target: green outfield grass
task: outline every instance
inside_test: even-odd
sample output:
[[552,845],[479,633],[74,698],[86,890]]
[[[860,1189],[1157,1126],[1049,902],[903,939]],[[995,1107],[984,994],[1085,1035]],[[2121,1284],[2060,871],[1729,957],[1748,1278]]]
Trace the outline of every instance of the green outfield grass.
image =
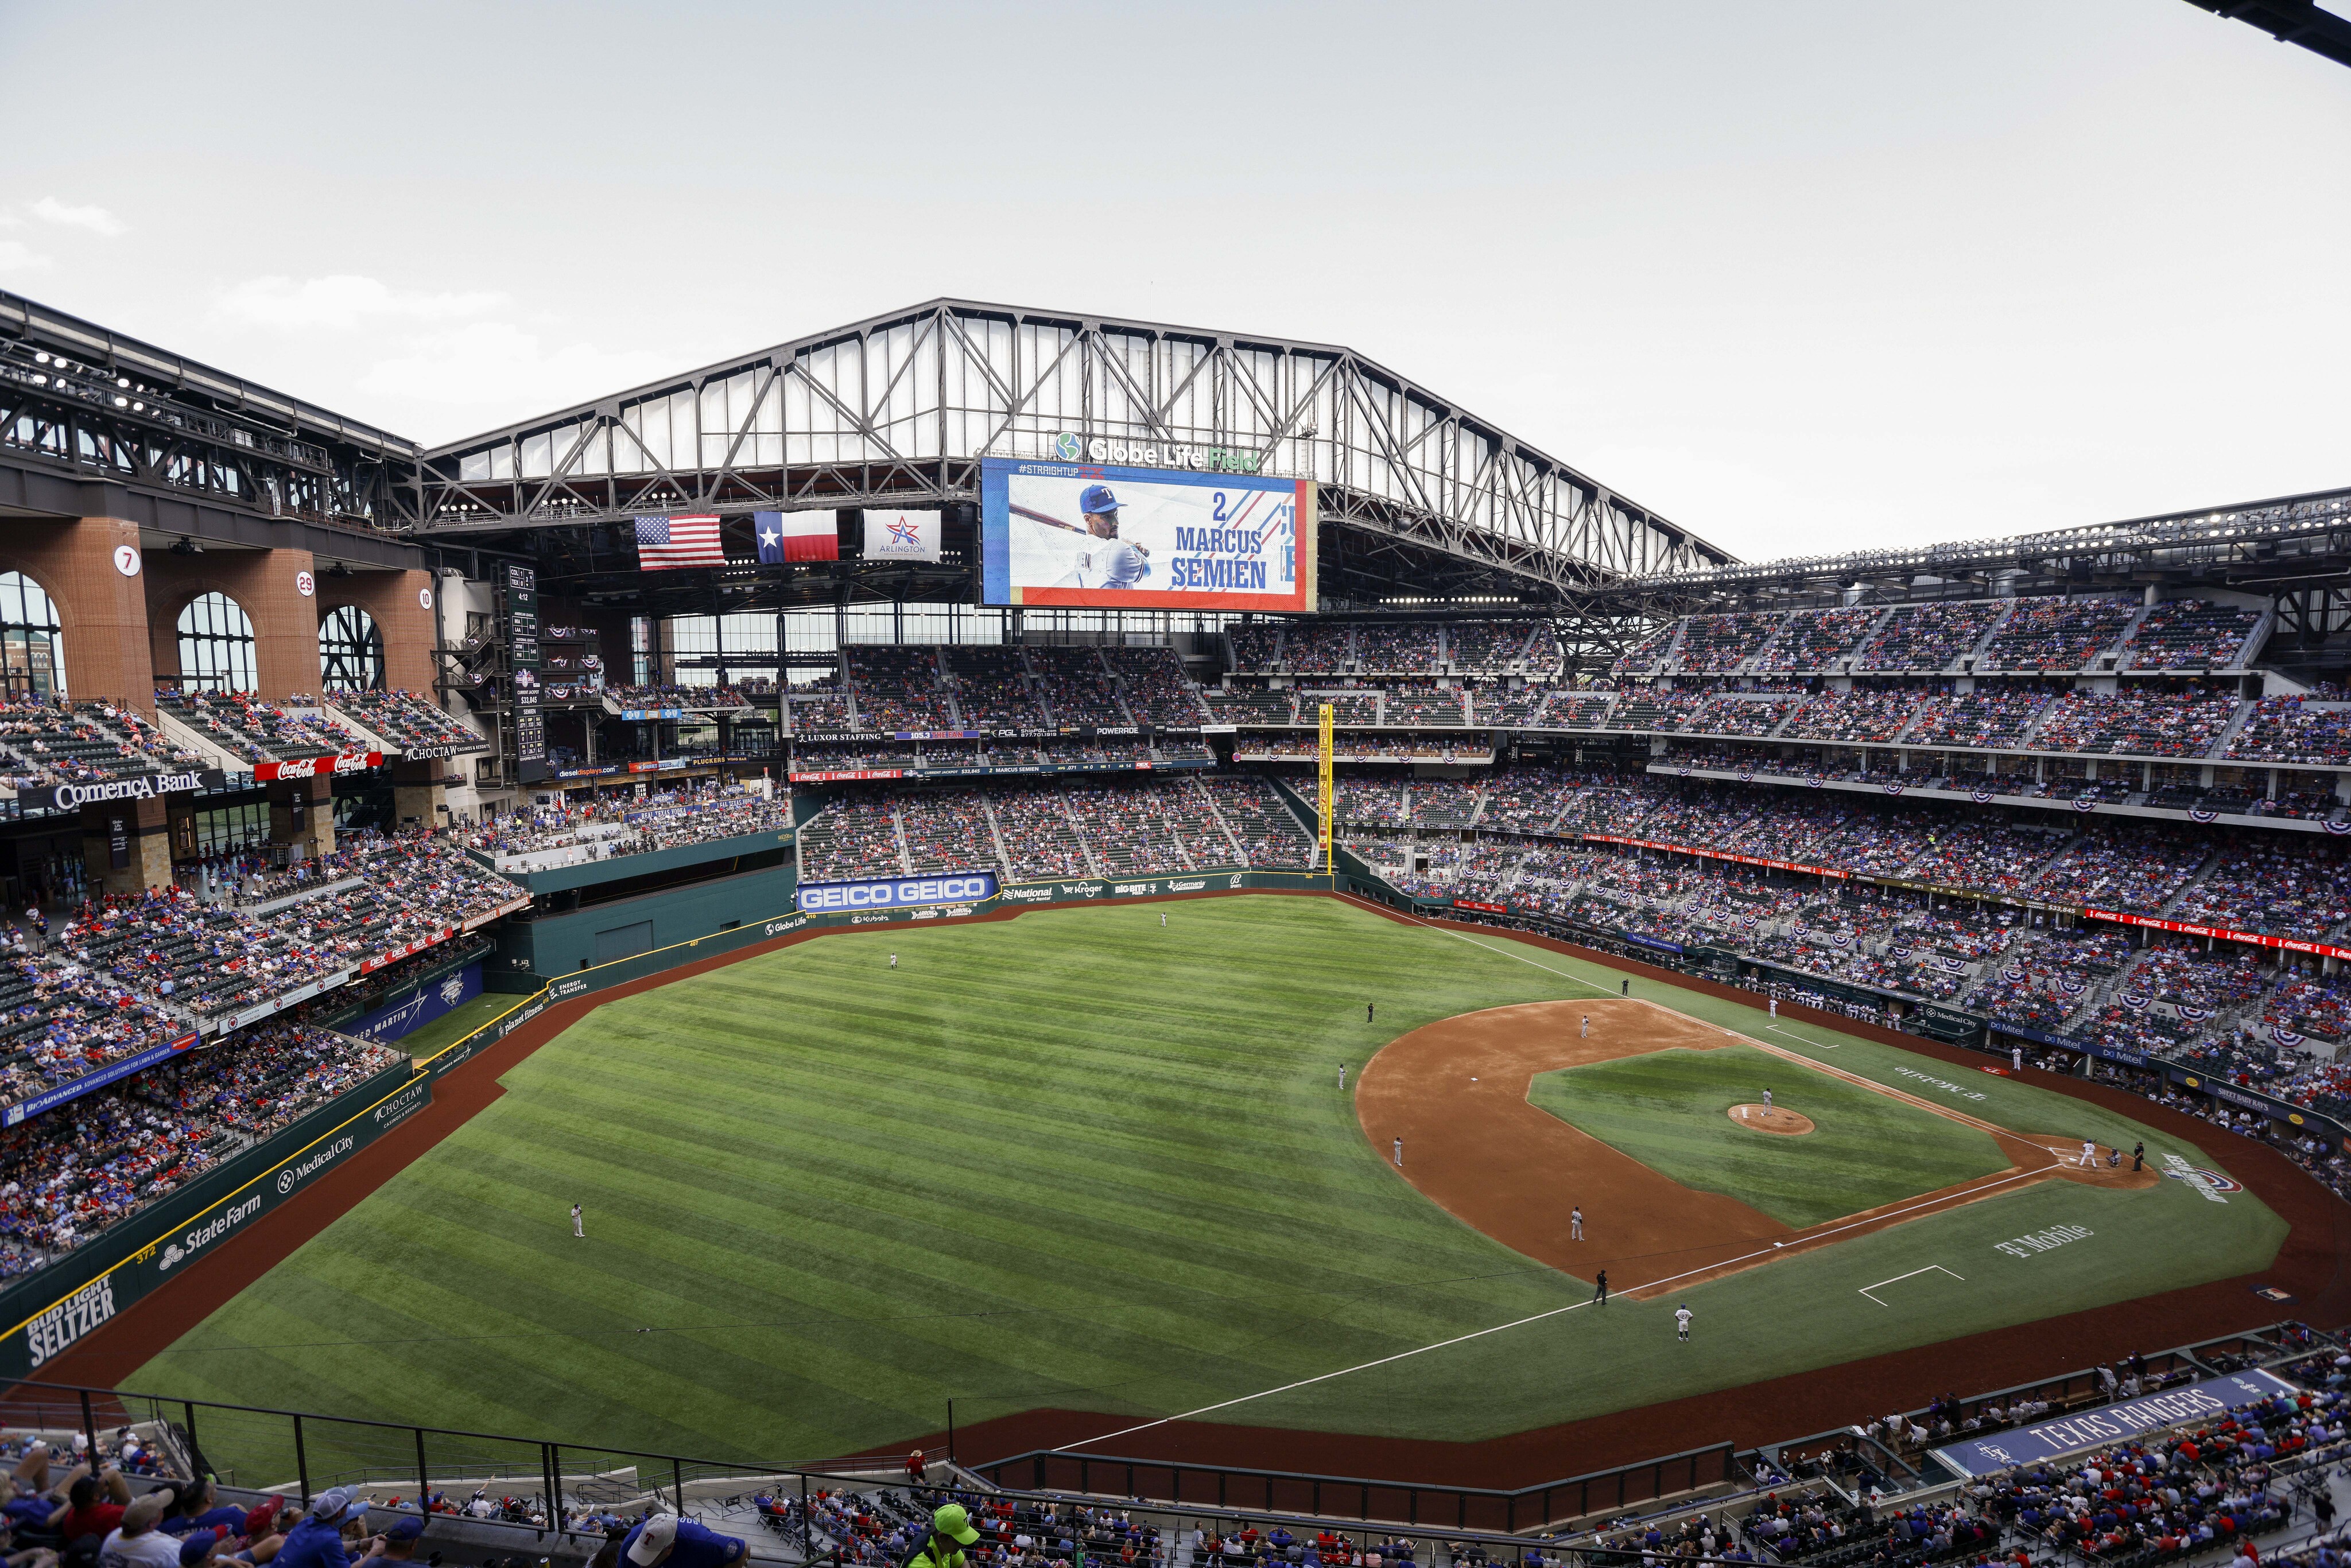
[[[1532,1103],[1687,1186],[1721,1193],[1800,1228],[2005,1169],[2010,1163],[1989,1134],[1744,1044],[1708,1051],[1671,1051],[1539,1074],[1528,1095]],[[1767,1089],[1779,1107],[1799,1112],[1816,1124],[1813,1133],[1791,1137],[1740,1127],[1726,1113],[1734,1105],[1761,1101]]]
[[514,995],[486,993],[463,1002],[447,1013],[402,1037],[396,1043],[400,1050],[420,1060],[428,1058],[527,999]]
[[[505,1075],[506,1095],[130,1378],[126,1388],[731,1459],[809,1459],[938,1429],[1043,1405],[1150,1416],[1238,1397],[1573,1305],[1540,1321],[1218,1412],[1217,1419],[1434,1438],[1478,1438],[1819,1366],[2262,1267],[2284,1229],[2250,1194],[2212,1205],[2171,1180],[2137,1194],[2046,1184],[1693,1291],[1697,1339],[1675,1345],[1667,1301],[1583,1308],[1589,1288],[1476,1234],[1420,1197],[1369,1147],[1334,1077],[1404,1030],[1474,1009],[1617,991],[1619,975],[1490,933],[1469,937],[1400,925],[1332,900],[1259,896],[1029,913],[1011,922],[831,936],[603,1006]],[[2018,1127],[2176,1147],[2123,1118],[2038,1089],[1822,1030],[1787,1029],[1762,1037]],[[1632,992],[1743,1031],[1774,1028],[1749,1008],[1639,980]],[[207,1456],[255,1472],[287,1461],[261,1437],[207,1428]],[[2062,1222],[2094,1235],[2023,1260],[1995,1250],[2004,1238]],[[1929,1264],[1956,1273],[1907,1281],[1880,1305],[1859,1289]],[[565,1213],[584,1202],[589,1238],[574,1240]],[[313,1474],[335,1468],[314,1426]]]

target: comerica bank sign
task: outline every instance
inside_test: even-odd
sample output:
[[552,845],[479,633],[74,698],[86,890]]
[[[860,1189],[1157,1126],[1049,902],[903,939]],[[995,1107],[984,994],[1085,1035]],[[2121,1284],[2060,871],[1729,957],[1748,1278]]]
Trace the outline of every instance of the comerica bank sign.
[[1197,444],[1126,441],[1099,436],[1088,437],[1067,432],[1054,435],[1049,444],[1050,455],[1061,461],[1232,474],[1257,474],[1261,470],[1266,455],[1259,450]]

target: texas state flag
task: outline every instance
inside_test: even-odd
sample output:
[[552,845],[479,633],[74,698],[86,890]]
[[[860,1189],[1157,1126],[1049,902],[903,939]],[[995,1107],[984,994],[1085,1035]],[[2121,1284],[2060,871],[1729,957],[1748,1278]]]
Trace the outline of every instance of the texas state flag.
[[752,514],[758,562],[764,565],[800,561],[836,560],[840,559],[835,515],[828,510],[793,512],[758,511]]

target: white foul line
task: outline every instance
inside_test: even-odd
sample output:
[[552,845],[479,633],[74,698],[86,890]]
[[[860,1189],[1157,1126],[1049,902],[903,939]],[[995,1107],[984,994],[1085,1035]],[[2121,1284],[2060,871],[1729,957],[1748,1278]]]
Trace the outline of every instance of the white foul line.
[[[1353,1366],[1138,1424],[1052,1448],[1050,1452],[1063,1452],[1182,1420],[1186,1420],[1416,1356],[1593,1305],[1595,1301],[1586,1300]],[[1650,1289],[1769,1255],[1785,1244],[1774,1243],[1770,1247],[1650,1281],[1616,1293]],[[1812,1242],[1856,1228],[1880,1224],[1948,1199],[1930,1199],[1799,1238],[1800,1242]],[[1970,1200],[1997,1186],[2042,1176],[2046,1172],[2019,1172],[1970,1191]]]
[[1805,1045],[1823,1050],[1836,1050],[1841,1048],[1837,1043],[1813,1040],[1802,1035],[1782,1029],[1775,1023],[1766,1025],[1767,1031],[1781,1033]]
[[1964,1278],[1940,1265],[1930,1265],[1888,1280],[1876,1282],[1869,1287],[1859,1288],[1859,1291],[1882,1308],[1889,1305],[1870,1293],[1876,1290],[1927,1272],[1940,1271],[1964,1283]]

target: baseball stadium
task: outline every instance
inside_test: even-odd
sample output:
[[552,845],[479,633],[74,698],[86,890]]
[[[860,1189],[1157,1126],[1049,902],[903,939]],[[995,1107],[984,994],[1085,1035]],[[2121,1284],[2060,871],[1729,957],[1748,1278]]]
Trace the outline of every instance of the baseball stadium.
[[[451,1568],[726,1563],[986,1568],[1625,1568],[1663,1559],[1837,1567],[2335,1564],[2331,1485],[2351,1445],[2351,486],[1934,544],[1743,559],[1387,361],[1388,350],[949,297],[833,326],[431,447],[22,295],[0,292],[0,1456],[14,1465],[12,1564],[132,1568],[145,1530],[170,1530],[183,1564],[345,1562],[426,1546]],[[2351,24],[2283,3],[2220,10],[2351,61]]]

